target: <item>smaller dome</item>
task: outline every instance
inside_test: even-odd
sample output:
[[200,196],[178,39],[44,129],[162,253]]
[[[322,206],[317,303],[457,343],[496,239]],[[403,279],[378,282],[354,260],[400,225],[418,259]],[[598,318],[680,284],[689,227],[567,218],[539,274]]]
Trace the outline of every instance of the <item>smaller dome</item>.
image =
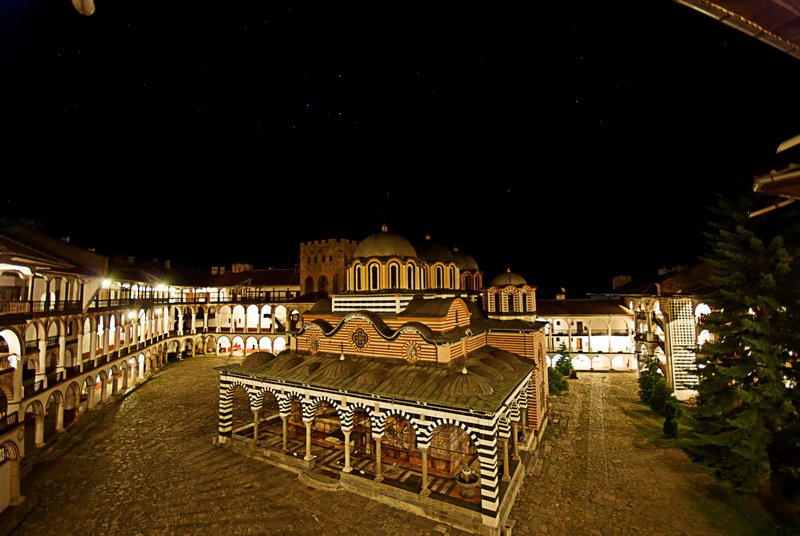
[[373,371],[367,371],[361,373],[353,379],[353,386],[359,388],[370,389],[374,388],[382,382],[384,378],[383,374]]
[[455,249],[453,253],[453,257],[455,261],[459,266],[462,271],[468,270],[469,271],[479,271],[478,265],[475,259],[471,256]]
[[303,362],[302,358],[296,355],[287,355],[279,358],[273,361],[273,365],[271,368],[272,371],[277,372],[281,372],[289,370],[295,367]]
[[322,371],[322,378],[328,380],[339,380],[351,375],[354,372],[348,362],[342,357],[327,365],[325,367]]
[[507,272],[501,274],[495,277],[491,282],[489,286],[504,287],[510,285],[515,286],[528,285],[525,279],[519,275],[512,272],[508,268]]
[[409,241],[399,235],[387,232],[384,225],[381,232],[369,236],[362,240],[356,247],[353,254],[353,258],[386,257],[396,256],[401,258],[410,257],[417,258],[417,254],[414,248]]
[[429,235],[426,235],[426,240],[415,247],[415,249],[420,259],[430,262],[443,262],[445,263],[454,262],[454,257],[448,248],[442,245],[434,243],[430,241]]
[[464,397],[487,396],[493,393],[493,389],[486,379],[474,373],[470,373],[465,367],[462,371],[450,373],[441,383],[441,391],[447,395],[457,397]]
[[276,356],[271,353],[267,352],[256,352],[251,354],[250,354],[244,358],[240,365],[244,367],[256,367],[264,365],[272,361]]

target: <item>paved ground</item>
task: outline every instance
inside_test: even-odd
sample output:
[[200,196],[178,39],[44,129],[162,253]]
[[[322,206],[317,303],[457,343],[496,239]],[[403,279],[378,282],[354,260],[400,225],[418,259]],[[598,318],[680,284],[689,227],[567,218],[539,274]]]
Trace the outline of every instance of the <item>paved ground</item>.
[[558,397],[553,409],[559,422],[548,427],[540,452],[539,477],[529,477],[511,513],[517,520],[514,535],[614,535],[653,534],[698,536],[717,534],[697,507],[694,493],[713,493],[714,481],[677,449],[654,448],[633,426],[625,410],[635,409],[637,384],[632,374],[582,374],[578,381],[570,381],[571,390],[566,396]]
[[[95,422],[58,460],[40,462],[23,481],[23,493],[38,496],[37,506],[15,533],[20,536],[59,534],[399,534],[438,534],[436,523],[348,493],[317,491],[299,483],[294,475],[211,445],[217,426],[217,374],[212,368],[223,364],[225,358],[197,357],[168,367],[122,401],[87,417]],[[514,535],[627,534],[715,535],[684,493],[687,486],[710,486],[710,481],[677,450],[648,448],[624,414],[613,409],[619,404],[633,404],[635,385],[632,375],[583,374],[555,409],[560,422],[551,426],[542,445],[539,477],[529,477],[511,516],[517,521]]]

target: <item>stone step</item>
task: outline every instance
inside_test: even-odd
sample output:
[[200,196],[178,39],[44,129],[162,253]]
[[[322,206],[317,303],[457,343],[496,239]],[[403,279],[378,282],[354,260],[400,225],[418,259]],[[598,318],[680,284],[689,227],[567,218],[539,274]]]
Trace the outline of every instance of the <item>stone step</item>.
[[338,479],[335,479],[325,475],[315,472],[308,472],[304,471],[299,473],[298,478],[299,481],[313,488],[324,491],[338,491],[342,489]]

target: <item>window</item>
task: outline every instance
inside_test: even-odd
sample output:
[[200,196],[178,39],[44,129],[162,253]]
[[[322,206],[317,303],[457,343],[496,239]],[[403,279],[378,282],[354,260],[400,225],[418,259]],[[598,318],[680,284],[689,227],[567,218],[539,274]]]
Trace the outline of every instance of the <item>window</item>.
[[407,266],[407,289],[415,289],[415,267],[412,263]]
[[444,272],[442,266],[437,266],[435,270],[435,288],[440,288],[438,289],[444,288]]
[[423,266],[420,270],[420,289],[427,289],[428,285],[428,273],[427,268]]
[[362,290],[362,276],[361,265],[357,264],[353,267],[354,275],[354,282],[355,290],[358,291]]
[[527,309],[527,297],[526,293],[522,292],[520,297],[521,301],[521,311],[526,313]]
[[502,311],[501,302],[501,294],[497,292],[494,296],[494,308],[495,312],[500,312]]
[[332,255],[329,255],[328,261],[331,262],[332,262],[333,258]]
[[394,289],[399,288],[399,265],[395,263],[389,264],[389,288]]
[[467,274],[465,275],[464,275],[462,284],[465,290],[472,290],[471,277]]
[[559,320],[558,320],[555,322],[556,326],[560,326],[561,325],[561,321]]
[[449,269],[450,287],[454,289],[457,288],[455,273],[455,268],[451,266]]
[[515,310],[514,295],[515,294],[509,293],[507,296],[508,310],[509,312],[513,312]]
[[378,290],[380,286],[380,279],[379,277],[380,273],[378,263],[374,263],[369,266],[369,280],[370,290]]

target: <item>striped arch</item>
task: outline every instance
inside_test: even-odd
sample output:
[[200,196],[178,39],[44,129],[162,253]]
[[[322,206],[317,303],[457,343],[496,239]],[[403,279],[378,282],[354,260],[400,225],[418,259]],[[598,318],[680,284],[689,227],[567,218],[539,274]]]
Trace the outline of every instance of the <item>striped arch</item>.
[[354,415],[356,410],[359,409],[363,410],[367,415],[370,420],[371,425],[375,424],[373,419],[374,408],[359,401],[355,402],[348,402],[346,406],[342,405],[339,411],[340,420],[343,431],[351,430],[354,422]]
[[254,402],[254,395],[248,387],[242,383],[237,381],[233,382],[228,382],[222,379],[220,383],[218,434],[223,437],[230,438],[232,433],[233,413],[233,392],[237,386],[243,387],[247,393],[250,400],[251,408]]
[[266,386],[260,389],[254,390],[251,396],[251,406],[254,411],[262,410],[263,405],[264,397],[266,393],[271,393],[279,402],[279,392],[274,389]]
[[372,426],[372,433],[373,437],[382,437],[384,433],[386,422],[390,416],[397,415],[407,420],[413,427],[415,434],[417,443],[419,443],[421,436],[421,430],[416,419],[406,412],[398,409],[390,409],[383,412],[370,414],[370,418]]
[[470,436],[477,450],[480,467],[481,489],[481,512],[483,516],[496,519],[499,506],[499,465],[497,443],[498,428],[497,423],[486,427],[479,425],[468,425],[456,419],[444,418],[439,418],[432,421],[425,430],[425,444],[418,444],[419,448],[428,447],[434,430],[440,426],[449,424],[462,429]]

